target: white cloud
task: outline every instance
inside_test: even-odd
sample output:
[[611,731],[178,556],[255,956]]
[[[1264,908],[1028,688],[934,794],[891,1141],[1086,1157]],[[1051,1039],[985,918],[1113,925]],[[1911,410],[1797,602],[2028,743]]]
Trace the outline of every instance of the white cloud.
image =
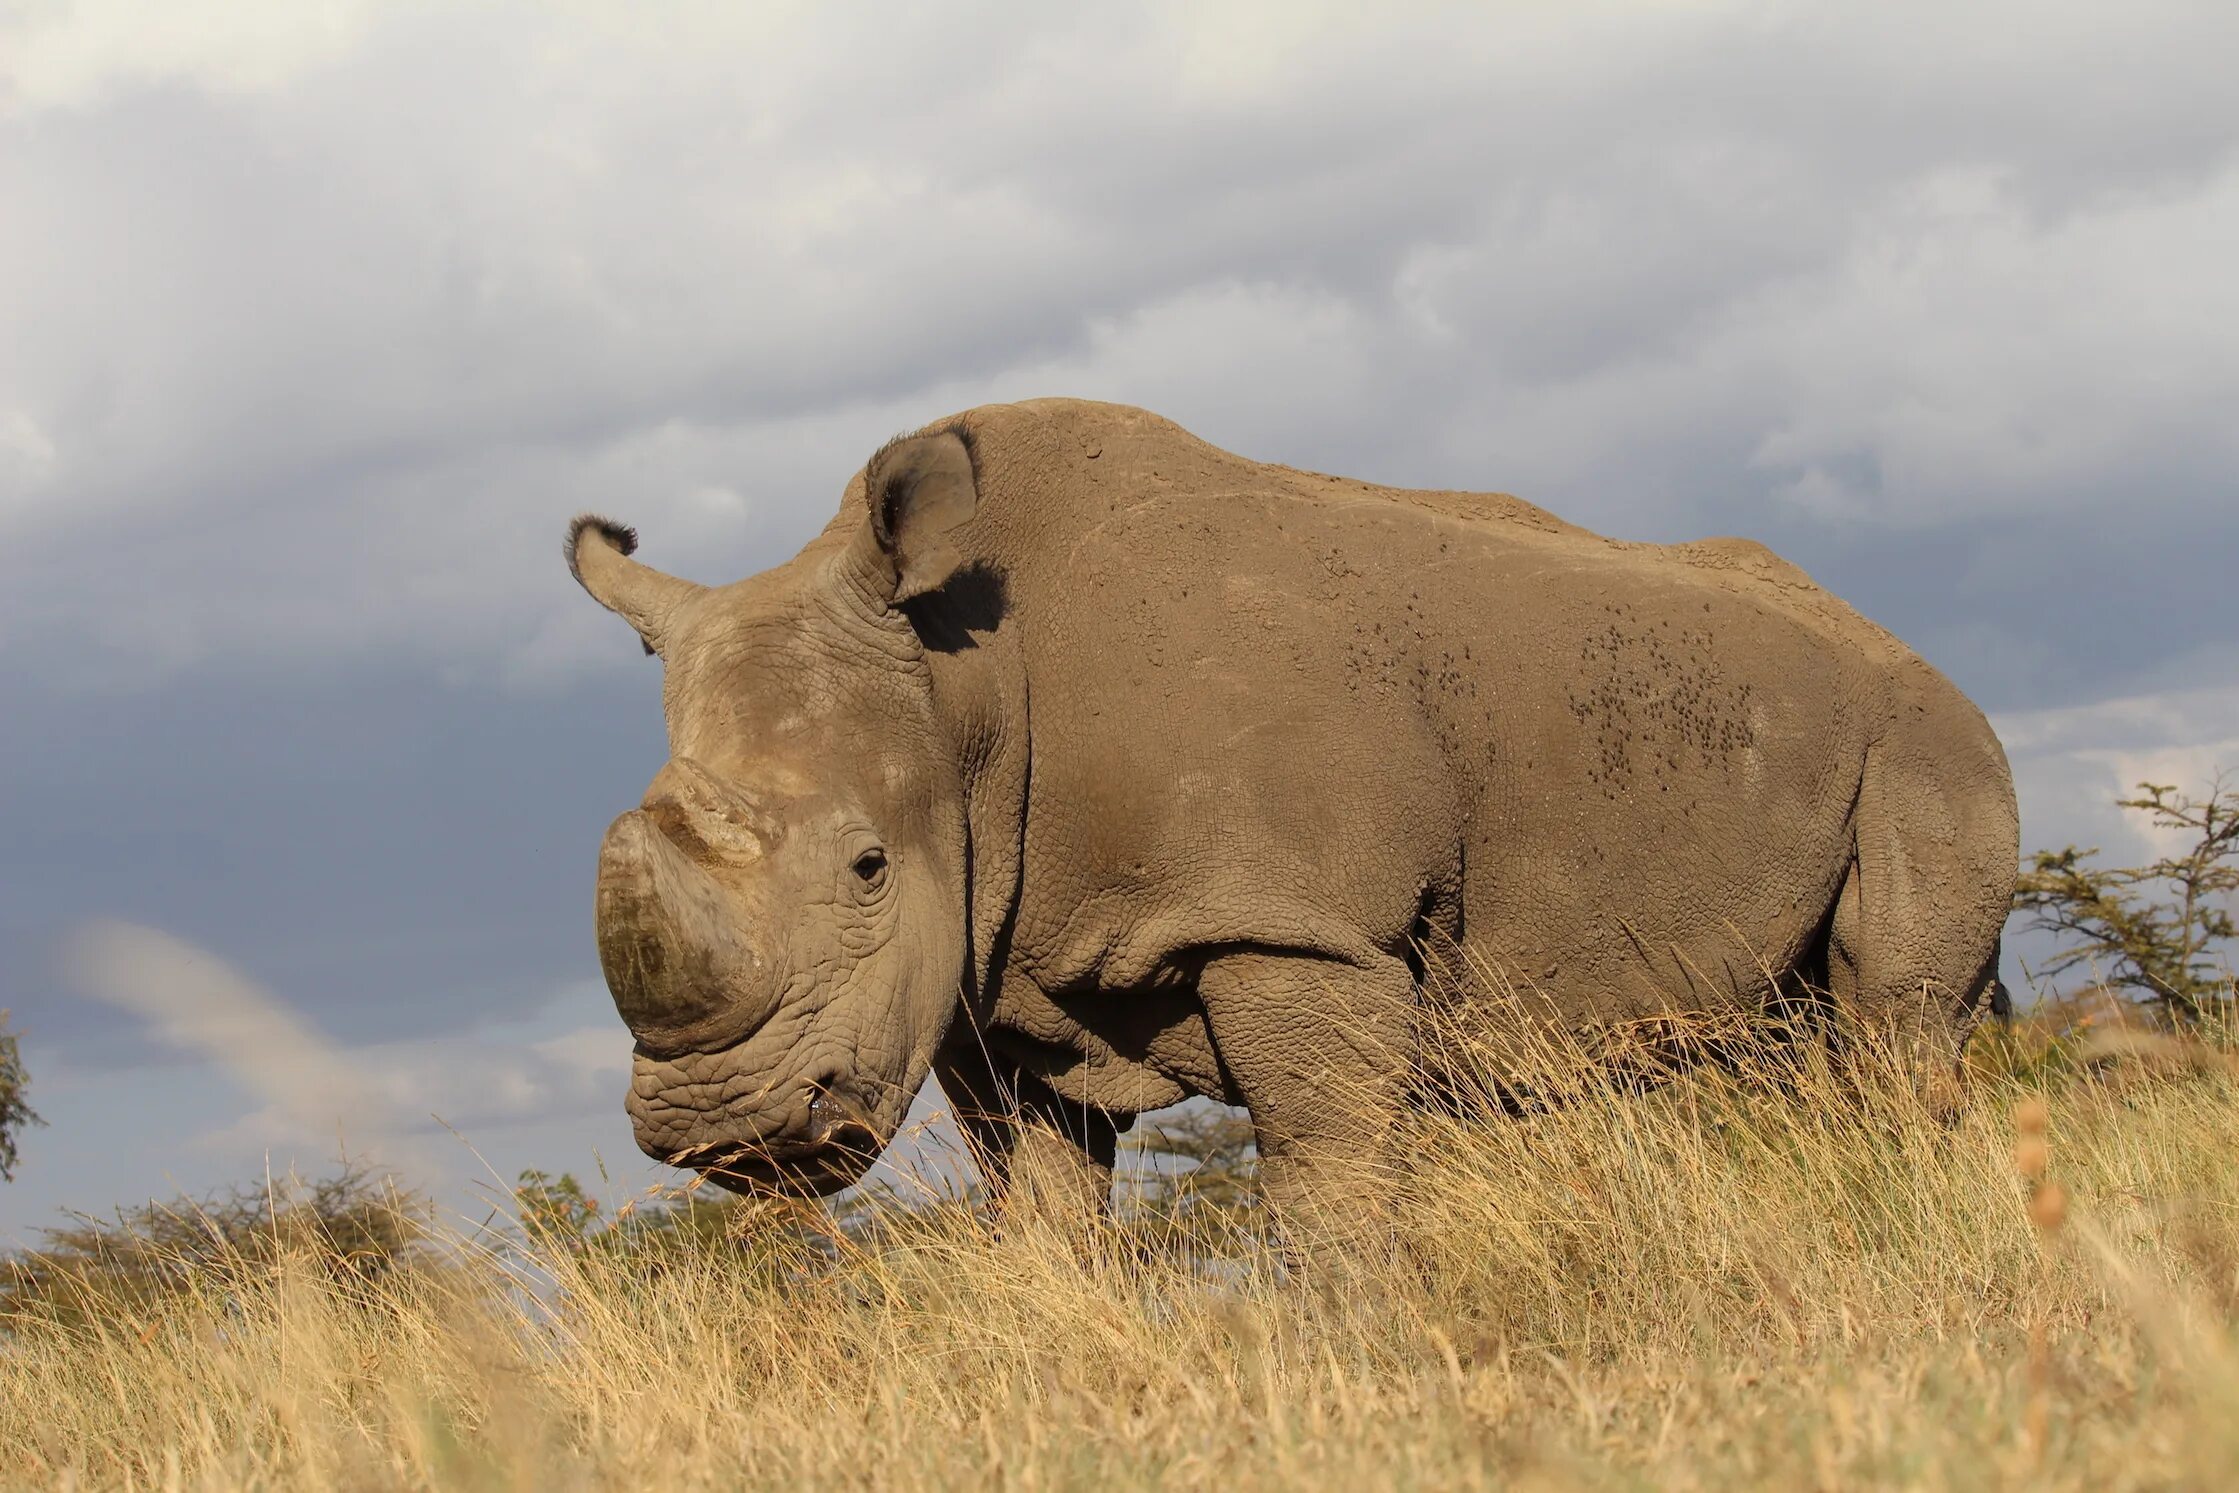
[[[1993,718],[2013,768],[2023,819],[2022,854],[2071,845],[2099,849],[2102,865],[2135,866],[2188,849],[2192,836],[2156,826],[2146,812],[2116,808],[2116,800],[2135,797],[2141,782],[2168,784],[2196,798],[2208,792],[2220,770],[2228,786],[2239,786],[2239,684],[2214,684],[2134,695],[2077,706],[2001,714]],[[2009,970],[2039,968],[2062,942],[2017,920],[2008,931]]]
[[57,453],[51,440],[29,414],[21,410],[0,411],[0,471],[11,486],[26,491],[49,477],[55,465]]
[[[65,972],[80,994],[139,1017],[159,1040],[224,1072],[252,1106],[189,1133],[146,1137],[141,1148],[167,1168],[190,1160],[238,1179],[263,1170],[316,1172],[341,1151],[397,1171],[456,1206],[470,1196],[502,1201],[519,1162],[598,1168],[625,1194],[649,1183],[676,1183],[682,1175],[648,1162],[626,1144],[620,1106],[631,1064],[632,1038],[617,1018],[541,1033],[551,1014],[605,1007],[606,991],[595,983],[557,993],[550,1011],[525,1020],[475,1026],[423,1039],[343,1047],[320,1032],[288,1003],[210,952],[157,929],[102,920],[78,929],[65,953]],[[908,1188],[940,1188],[966,1167],[962,1145],[936,1086],[919,1096],[874,1179]],[[87,1087],[113,1088],[113,1080],[65,1068],[57,1076],[73,1105]]]
[[291,82],[313,67],[340,57],[368,31],[376,6],[369,0],[289,0],[285,5],[247,5],[235,0],[169,0],[155,7],[124,0],[25,0],[0,17],[0,103],[19,111],[89,107],[127,87],[171,82],[227,91],[269,89]]
[[551,535],[574,505],[619,509],[720,576],[779,558],[828,514],[847,471],[887,432],[984,396],[1090,391],[1152,405],[1257,454],[1397,480],[1509,487],[1634,534],[1750,526],[1751,492],[1836,524],[1917,524],[2068,509],[2118,490],[2136,513],[2180,512],[2230,473],[2239,355],[2220,329],[2239,317],[2239,137],[2225,104],[2232,16],[2180,6],[2133,9],[2115,37],[2093,7],[1878,8],[1846,17],[1734,4],[1365,12],[1341,7],[1172,5],[1123,14],[984,6],[965,16],[787,7],[681,6],[650,28],[621,6],[193,6],[34,6],[8,34],[6,303],[0,309],[0,534],[39,534],[45,563],[1,601],[6,646],[166,661],[420,649],[530,684],[624,652],[567,623]]
[[[65,971],[80,994],[140,1017],[159,1041],[219,1067],[257,1104],[249,1112],[188,1141],[206,1153],[234,1156],[278,1152],[316,1157],[342,1139],[353,1149],[422,1176],[450,1174],[458,1160],[445,1132],[467,1136],[543,1121],[560,1120],[617,1107],[630,1065],[630,1037],[618,1021],[575,1027],[550,1036],[531,1036],[528,1023],[468,1028],[428,1039],[345,1047],[320,1032],[287,1001],[258,985],[218,956],[156,929],[105,920],[80,928],[66,952]],[[571,992],[561,1003],[580,1007],[582,992]]]
[[366,1073],[280,1001],[213,954],[155,929],[109,920],[81,928],[65,955],[66,973],[82,994],[140,1017],[160,1040],[183,1052],[217,1062],[268,1105],[268,1112],[319,1135],[330,1135],[343,1123],[363,1142],[386,1150],[401,1143],[398,1116]]
[[2140,782],[2166,783],[2194,795],[2205,793],[2218,769],[2239,776],[2239,685],[2219,684],[2106,700],[2085,705],[1997,715],[1993,722],[2008,752],[2024,812],[2024,850],[2070,844],[2099,845],[2114,864],[2132,863],[2175,850],[2181,837],[2155,829],[2144,814],[2114,808],[2116,799],[2134,796]]

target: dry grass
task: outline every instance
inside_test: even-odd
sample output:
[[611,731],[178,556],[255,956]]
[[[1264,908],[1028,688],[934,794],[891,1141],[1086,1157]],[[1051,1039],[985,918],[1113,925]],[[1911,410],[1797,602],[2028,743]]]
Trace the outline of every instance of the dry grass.
[[2239,1083],[2221,1057],[2097,1075],[2005,1062],[1955,1130],[1840,1101],[1824,1072],[1806,1071],[1788,1099],[1711,1072],[1642,1096],[1606,1090],[1521,1121],[1423,1121],[1395,1206],[1400,1248],[1339,1292],[1301,1286],[1271,1257],[1139,1222],[1110,1224],[1087,1242],[1029,1218],[992,1228],[961,1207],[899,1213],[871,1242],[842,1240],[836,1262],[787,1233],[753,1248],[554,1249],[538,1260],[476,1241],[370,1282],[293,1255],[205,1279],[156,1310],[14,1321],[0,1365],[0,1484],[158,1488],[1347,1487],[2128,1489],[2226,1485],[2239,1462]]

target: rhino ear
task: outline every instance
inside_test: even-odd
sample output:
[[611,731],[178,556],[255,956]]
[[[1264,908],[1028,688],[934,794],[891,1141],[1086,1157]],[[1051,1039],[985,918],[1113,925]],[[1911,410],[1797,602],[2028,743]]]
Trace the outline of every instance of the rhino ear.
[[705,588],[655,570],[629,558],[638,544],[635,530],[594,514],[583,514],[570,523],[564,551],[569,571],[593,598],[628,621],[641,636],[647,655],[662,652],[678,609],[702,594]]
[[950,532],[973,517],[977,506],[976,476],[969,438],[959,430],[942,431],[896,439],[876,454],[866,468],[866,491],[872,536],[894,581],[893,600],[901,603],[939,588],[957,571],[964,558]]

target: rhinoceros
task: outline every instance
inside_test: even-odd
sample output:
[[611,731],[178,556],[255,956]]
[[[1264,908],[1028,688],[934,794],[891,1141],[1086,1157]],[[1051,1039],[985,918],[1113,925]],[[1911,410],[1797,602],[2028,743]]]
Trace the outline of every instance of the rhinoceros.
[[1721,538],[1668,546],[1607,540],[1509,495],[1396,489],[1237,457],[1137,408],[1052,398],[975,408],[886,443],[848,483],[837,517],[791,561],[731,585],[700,586],[643,565],[631,528],[588,514],[568,531],[570,570],[662,660],[669,760],[603,839],[595,916],[602,970],[636,1045],[627,1108],[644,1151],[736,1189],[829,1193],[860,1177],[936,1073],[996,1189],[1038,1156],[1060,1188],[1108,1189],[1116,1136],[1138,1113],[1198,1094],[1247,1108],[1278,1210],[1306,1198],[1319,1156],[1383,1154],[1418,1086],[1426,940],[1483,951],[1528,982],[1557,1023],[1762,1009],[1809,981],[1850,1032],[1885,1039],[1934,1110],[1960,1104],[1958,1054],[1970,1028],[1999,997],[1998,948],[2018,860],[2010,770],[1982,713],[1917,655],[1755,542]]

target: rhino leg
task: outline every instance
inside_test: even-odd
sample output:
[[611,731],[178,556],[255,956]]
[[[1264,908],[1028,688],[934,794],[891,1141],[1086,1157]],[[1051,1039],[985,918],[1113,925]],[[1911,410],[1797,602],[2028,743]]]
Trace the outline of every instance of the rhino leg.
[[934,1068],[987,1187],[1009,1211],[1020,1207],[1052,1220],[1088,1222],[1109,1208],[1117,1136],[1134,1118],[1066,1102],[1031,1074],[989,1055],[965,1022],[966,1030],[944,1048]]
[[[1919,734],[1884,740],[1869,755],[1856,813],[1856,853],[1833,910],[1827,941],[1826,974],[1835,1010],[1837,1054],[1863,1049],[1895,1061],[1930,1115],[1949,1122],[1965,1104],[1959,1056],[1970,1031],[1999,997],[1996,961],[2018,853],[2012,802],[1994,740],[1974,753],[1916,727]],[[1965,726],[1930,713],[1925,725]]]
[[1344,1258],[1387,1234],[1384,1203],[1391,1185],[1397,1127],[1411,1070],[1411,1035],[1416,994],[1413,977],[1403,960],[1375,953],[1355,961],[1269,951],[1241,951],[1213,957],[1203,968],[1197,984],[1221,1063],[1255,1128],[1264,1192],[1294,1250],[1309,1258]]

